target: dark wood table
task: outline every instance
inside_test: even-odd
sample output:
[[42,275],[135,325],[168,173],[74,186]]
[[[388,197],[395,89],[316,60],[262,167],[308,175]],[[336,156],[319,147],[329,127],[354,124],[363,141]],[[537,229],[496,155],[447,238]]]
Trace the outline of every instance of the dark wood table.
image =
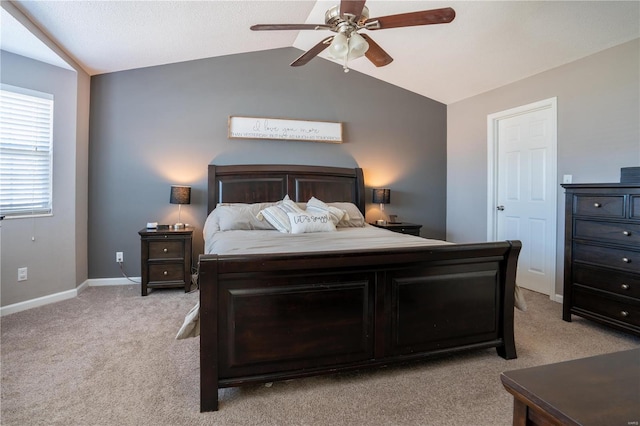
[[601,426],[614,425],[619,426],[640,425],[640,348],[625,351],[535,367],[505,372],[500,375],[504,387],[514,396],[514,410],[513,425],[587,425]]

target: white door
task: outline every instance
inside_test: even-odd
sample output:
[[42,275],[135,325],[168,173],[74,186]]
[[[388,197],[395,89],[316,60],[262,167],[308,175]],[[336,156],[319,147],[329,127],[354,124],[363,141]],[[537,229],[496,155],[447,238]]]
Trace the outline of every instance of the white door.
[[495,164],[493,180],[495,184],[491,209],[494,223],[494,235],[496,240],[520,240],[523,246],[518,262],[517,283],[522,287],[554,297],[555,292],[557,176],[556,158],[557,154],[556,141],[556,98],[490,115],[489,124],[493,132],[492,139]]

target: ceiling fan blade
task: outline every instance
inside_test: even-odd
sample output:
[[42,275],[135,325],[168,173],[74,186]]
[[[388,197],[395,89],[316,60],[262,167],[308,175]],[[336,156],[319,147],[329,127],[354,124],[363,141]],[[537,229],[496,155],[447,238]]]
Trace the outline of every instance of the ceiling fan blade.
[[289,65],[294,67],[301,66],[306,64],[329,46],[334,37],[335,36],[329,36],[304,53]]
[[254,31],[277,30],[321,30],[333,28],[329,25],[323,24],[258,24],[250,27],[250,29]]
[[455,17],[455,10],[450,8],[437,9],[407,13],[367,19],[364,23],[365,29],[372,30],[424,25],[450,23]]
[[341,0],[340,5],[339,12],[340,10],[340,15],[348,14],[353,15],[356,19],[361,16],[366,0]]
[[369,46],[368,50],[366,51],[365,56],[377,67],[381,67],[390,64],[394,59],[366,34],[361,34],[362,37],[368,42]]

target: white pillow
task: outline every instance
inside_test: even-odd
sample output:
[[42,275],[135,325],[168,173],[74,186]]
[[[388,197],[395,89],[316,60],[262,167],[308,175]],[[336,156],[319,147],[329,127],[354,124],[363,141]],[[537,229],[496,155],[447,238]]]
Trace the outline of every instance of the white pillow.
[[214,211],[218,219],[219,227],[221,231],[234,230],[270,230],[275,228],[267,222],[258,220],[256,216],[260,211],[268,207],[277,204],[272,202],[270,203],[258,203],[252,204],[232,203],[219,203]]
[[311,214],[307,212],[297,213],[288,212],[287,214],[289,219],[292,234],[310,233],[319,232],[330,232],[336,230],[335,226],[327,213],[319,214]]
[[366,222],[364,217],[356,205],[352,203],[348,202],[333,202],[327,204],[330,206],[337,207],[337,208],[345,211],[346,215],[342,219],[337,225],[337,227],[364,227]]
[[345,219],[346,211],[333,206],[328,205],[322,201],[314,197],[312,197],[307,203],[306,207],[306,211],[316,214],[328,214],[334,224],[337,225],[342,219],[348,220],[348,217]]

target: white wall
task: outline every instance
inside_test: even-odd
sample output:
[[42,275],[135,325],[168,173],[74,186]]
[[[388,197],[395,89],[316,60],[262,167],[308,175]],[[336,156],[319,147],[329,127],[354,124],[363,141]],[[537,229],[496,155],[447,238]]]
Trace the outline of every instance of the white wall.
[[[548,98],[557,97],[558,107],[558,182],[562,182],[561,175],[572,174],[574,183],[619,182],[620,167],[640,166],[640,39],[632,41],[557,68],[447,106],[447,239],[454,242],[471,241],[486,241],[487,231],[487,115]],[[556,293],[562,294],[564,215],[564,191],[558,187],[558,205]]]

